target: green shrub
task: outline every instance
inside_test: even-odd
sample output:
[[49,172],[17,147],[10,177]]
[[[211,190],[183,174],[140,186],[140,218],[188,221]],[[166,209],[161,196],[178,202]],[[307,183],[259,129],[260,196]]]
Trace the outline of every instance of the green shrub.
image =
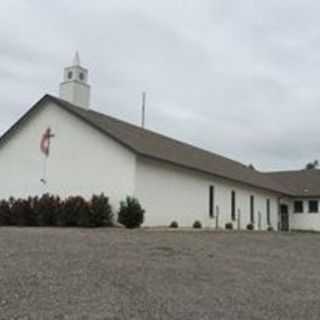
[[193,228],[196,229],[201,229],[202,227],[202,225],[200,221],[196,220],[193,224]]
[[79,197],[76,208],[77,212],[77,220],[76,225],[80,227],[94,227],[92,220],[92,216],[90,208],[89,203],[84,200],[84,199]]
[[74,226],[89,227],[90,225],[90,209],[88,203],[80,196],[71,196],[65,200],[62,204],[61,212],[58,216],[57,224],[61,226],[76,227]]
[[35,226],[37,225],[36,221],[36,217],[32,208],[32,198],[28,198],[27,200],[25,199],[18,199],[14,201],[11,208],[10,223],[11,225],[20,226]]
[[53,226],[57,225],[58,218],[61,212],[62,203],[59,197],[48,194],[43,194],[40,198],[36,197],[33,200],[33,208],[37,221],[37,225],[40,226]]
[[107,197],[102,194],[98,196],[93,195],[89,203],[80,196],[72,196],[61,202],[60,197],[47,194],[45,194],[40,197],[30,197],[27,199],[14,199],[12,196],[7,202],[6,200],[0,201],[0,226],[14,225],[17,226],[63,226],[74,227],[78,226],[83,227],[88,227],[113,226],[113,217],[112,210]]
[[9,202],[5,200],[1,200],[3,201],[0,201],[0,226],[6,226],[10,225],[10,217],[11,213],[10,206]]
[[270,224],[267,229],[267,231],[271,232],[275,230],[274,229]]
[[251,230],[250,231],[254,230],[254,225],[251,223],[250,222],[247,226],[247,230]]
[[113,215],[111,206],[109,203],[109,198],[104,195],[105,194],[100,194],[99,196],[95,195],[92,196],[90,203],[90,208],[91,214],[90,219],[90,223],[92,227],[113,226]]
[[233,223],[231,222],[229,222],[225,224],[225,229],[229,230],[233,230]]
[[137,228],[141,226],[144,221],[144,217],[145,211],[141,206],[139,202],[136,198],[131,197],[127,197],[125,201],[121,201],[120,205],[120,209],[118,213],[118,222],[128,228]]
[[169,228],[178,228],[179,227],[178,222],[174,221],[170,223],[172,224],[169,225]]

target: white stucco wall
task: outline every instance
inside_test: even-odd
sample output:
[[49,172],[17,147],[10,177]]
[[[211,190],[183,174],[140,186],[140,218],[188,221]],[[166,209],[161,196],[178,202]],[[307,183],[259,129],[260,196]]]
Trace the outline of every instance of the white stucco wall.
[[[81,195],[89,198],[93,193],[97,194],[103,192],[110,197],[112,205],[117,207],[120,200],[127,195],[132,195],[134,191],[136,156],[127,149],[62,109],[52,104],[47,104],[34,117],[17,130],[14,134],[4,145],[0,146],[0,198],[6,198],[10,196],[23,197],[49,192],[64,197],[68,195]],[[50,155],[47,162],[48,178],[47,186],[39,182],[43,175],[44,156],[40,151],[40,140],[47,127],[51,128],[55,136],[51,144]]]
[[[250,195],[254,195],[255,199],[255,211],[256,229],[258,229],[258,212],[261,212],[261,229],[267,229],[266,212],[266,198],[270,199],[271,219],[271,223],[274,228],[277,228],[278,222],[278,200],[277,195],[235,183],[229,182],[225,180],[178,167],[170,164],[149,159],[142,157],[137,157],[137,163],[136,184],[135,195],[141,202],[146,210],[146,216],[145,225],[150,226],[167,226],[174,220],[178,222],[180,226],[191,226],[195,220],[200,220],[204,226],[215,227],[216,219],[209,218],[209,185],[215,186],[215,206],[219,206],[219,227],[224,228],[226,223],[231,221],[231,192],[233,189],[236,193],[236,213],[240,208],[241,216],[241,228],[244,229],[250,221]],[[233,225],[237,228],[237,220]]]
[[[292,199],[285,201],[288,205],[289,213],[289,221],[290,229],[305,230],[311,230],[320,231],[320,212],[314,213],[309,213],[309,209],[308,204],[309,200],[318,200],[319,202],[319,199],[313,199],[315,198],[307,199],[298,199],[298,198],[295,200],[299,200],[303,201],[303,206],[304,208],[303,213],[294,213],[294,201],[296,201]],[[320,201],[319,203],[319,210],[320,208]]]

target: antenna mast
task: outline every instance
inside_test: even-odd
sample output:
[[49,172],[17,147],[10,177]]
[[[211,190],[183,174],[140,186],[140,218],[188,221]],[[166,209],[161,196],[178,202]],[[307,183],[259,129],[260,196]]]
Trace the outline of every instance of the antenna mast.
[[146,109],[145,111],[146,107],[146,92],[144,92],[146,91],[142,92],[142,111],[141,126],[143,128],[145,128],[145,113]]

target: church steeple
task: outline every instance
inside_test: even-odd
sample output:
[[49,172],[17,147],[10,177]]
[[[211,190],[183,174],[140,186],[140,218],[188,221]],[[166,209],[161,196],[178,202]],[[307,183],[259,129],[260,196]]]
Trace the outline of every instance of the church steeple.
[[88,80],[88,70],[82,67],[80,63],[80,57],[77,51],[74,57],[73,65],[64,69],[64,81],[60,85],[60,96],[61,98],[81,107],[85,108],[89,108],[90,102],[90,87],[87,82]]

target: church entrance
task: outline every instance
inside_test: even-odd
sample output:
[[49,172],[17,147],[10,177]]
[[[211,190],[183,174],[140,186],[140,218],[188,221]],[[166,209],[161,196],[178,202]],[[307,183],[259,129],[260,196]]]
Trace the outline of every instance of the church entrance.
[[289,231],[289,214],[288,205],[283,204],[281,205],[280,206],[280,230],[285,232]]

